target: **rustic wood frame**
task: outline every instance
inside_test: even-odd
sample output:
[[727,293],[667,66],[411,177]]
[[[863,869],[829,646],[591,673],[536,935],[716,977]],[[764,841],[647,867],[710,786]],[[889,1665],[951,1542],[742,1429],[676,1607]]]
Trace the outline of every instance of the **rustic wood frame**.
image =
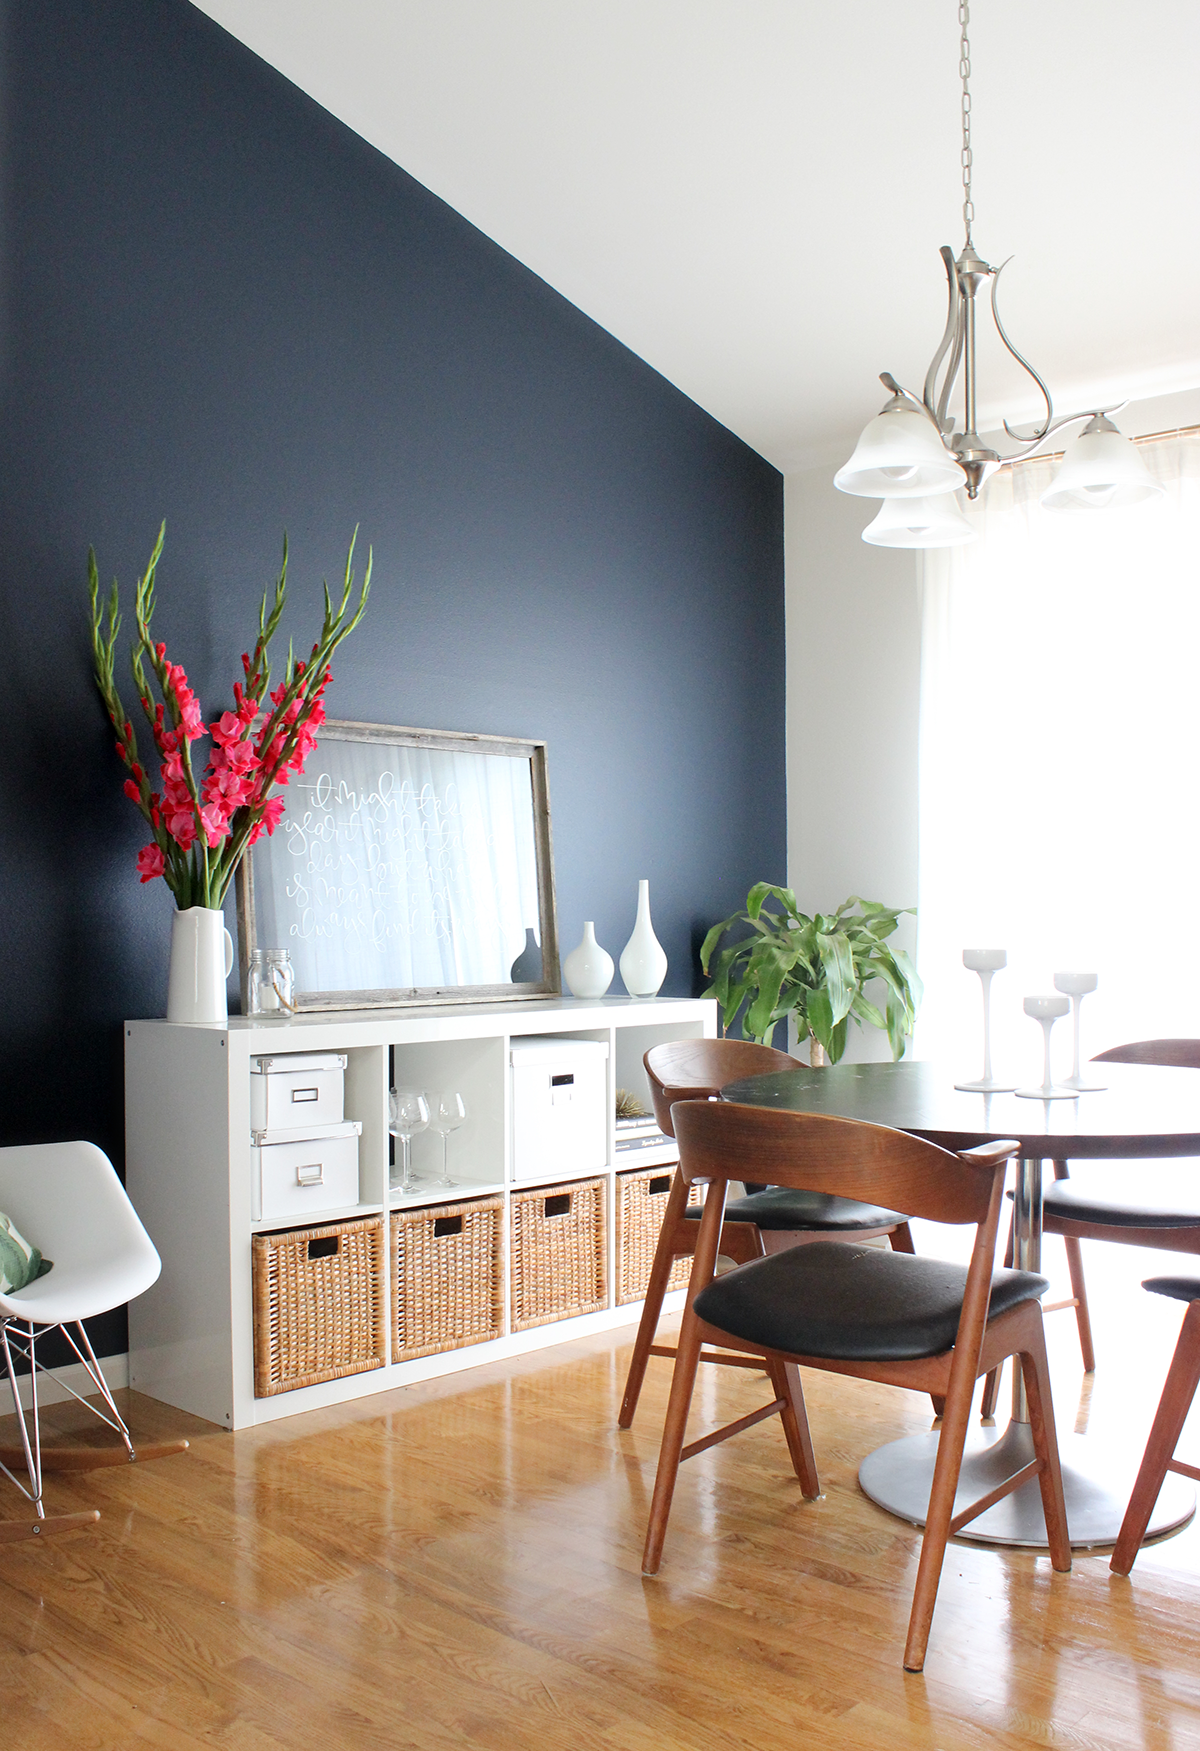
[[[296,995],[297,1011],[320,1011],[526,1000],[561,995],[561,973],[557,927],[546,743],[538,740],[329,720],[322,726],[321,739],[385,744],[391,746],[522,758],[530,761],[542,957],[542,979],[520,984],[308,992]],[[260,946],[257,937],[252,857],[249,849],[239,864],[236,884],[242,1014],[248,1010],[248,972],[252,950]]]

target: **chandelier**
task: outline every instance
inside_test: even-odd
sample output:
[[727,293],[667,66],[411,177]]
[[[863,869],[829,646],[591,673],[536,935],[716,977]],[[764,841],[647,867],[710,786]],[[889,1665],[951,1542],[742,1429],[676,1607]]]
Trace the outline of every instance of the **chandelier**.
[[[1054,510],[1091,510],[1129,506],[1162,493],[1133,445],[1109,419],[1125,402],[1055,418],[1051,397],[1041,377],[1010,342],[997,307],[997,285],[1005,262],[994,268],[976,252],[972,235],[973,222],[969,18],[968,0],[959,0],[964,246],[957,259],[949,245],[940,250],[948,281],[949,305],[944,334],[931,360],[920,400],[886,371],[879,378],[891,395],[881,412],[866,426],[849,461],[835,474],[835,487],[852,495],[883,499],[882,507],[862,538],[875,545],[923,548],[957,545],[976,538],[976,531],[959,510],[955,493],[964,488],[971,501],[1000,464],[1033,455],[1057,431],[1082,421],[1085,428],[1065,454],[1041,505]],[[1004,454],[981,439],[977,429],[976,301],[990,282],[990,311],[1001,343],[1037,386],[1046,408],[1033,431],[1018,431],[1004,419],[1003,430],[1014,447]],[[962,426],[949,407],[961,375]]]

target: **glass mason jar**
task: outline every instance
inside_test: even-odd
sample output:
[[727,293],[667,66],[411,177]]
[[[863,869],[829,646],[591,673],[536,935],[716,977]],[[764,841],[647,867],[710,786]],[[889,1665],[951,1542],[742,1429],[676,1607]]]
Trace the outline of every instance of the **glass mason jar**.
[[270,1015],[282,1018],[294,1013],[294,972],[289,951],[277,949],[257,949],[251,952],[249,971],[249,1014],[253,1016]]

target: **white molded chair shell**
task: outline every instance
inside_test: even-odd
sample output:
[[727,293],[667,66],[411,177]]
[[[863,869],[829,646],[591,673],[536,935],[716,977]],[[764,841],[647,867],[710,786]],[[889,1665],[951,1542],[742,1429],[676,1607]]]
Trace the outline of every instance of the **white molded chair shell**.
[[162,1271],[160,1258],[105,1153],[87,1141],[0,1147],[0,1210],[7,1214],[23,1236],[53,1262],[54,1269],[19,1291],[0,1295],[0,1315],[44,1326],[83,1320],[119,1306],[146,1291]]

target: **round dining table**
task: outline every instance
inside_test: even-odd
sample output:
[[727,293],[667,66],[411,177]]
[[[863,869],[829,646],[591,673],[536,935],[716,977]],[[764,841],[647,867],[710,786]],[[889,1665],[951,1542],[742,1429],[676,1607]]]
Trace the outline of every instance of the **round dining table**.
[[[756,1076],[725,1087],[721,1098],[746,1104],[854,1119],[906,1131],[954,1152],[1006,1138],[1019,1143],[1014,1201],[1014,1265],[1037,1272],[1041,1263],[1043,1161],[1084,1159],[1142,1160],[1200,1155],[1200,1070],[1114,1063],[1095,1066],[1106,1086],[1068,1099],[1042,1100],[957,1090],[949,1073],[935,1063],[905,1062],[840,1065]],[[1075,1548],[1114,1544],[1137,1467],[1113,1464],[1097,1440],[1059,1434],[1070,1539]],[[919,1526],[925,1521],[938,1437],[936,1430],[889,1443],[867,1457],[858,1474],[864,1492],[882,1507]],[[1021,1371],[1014,1366],[1013,1416],[1005,1429],[982,1429],[969,1439],[955,1511],[984,1495],[1033,1459],[1033,1450]],[[1036,1478],[969,1523],[962,1536],[988,1543],[1045,1548],[1047,1539]],[[1195,1491],[1182,1477],[1170,1474],[1164,1484],[1146,1535],[1151,1538],[1180,1528],[1195,1511]]]

